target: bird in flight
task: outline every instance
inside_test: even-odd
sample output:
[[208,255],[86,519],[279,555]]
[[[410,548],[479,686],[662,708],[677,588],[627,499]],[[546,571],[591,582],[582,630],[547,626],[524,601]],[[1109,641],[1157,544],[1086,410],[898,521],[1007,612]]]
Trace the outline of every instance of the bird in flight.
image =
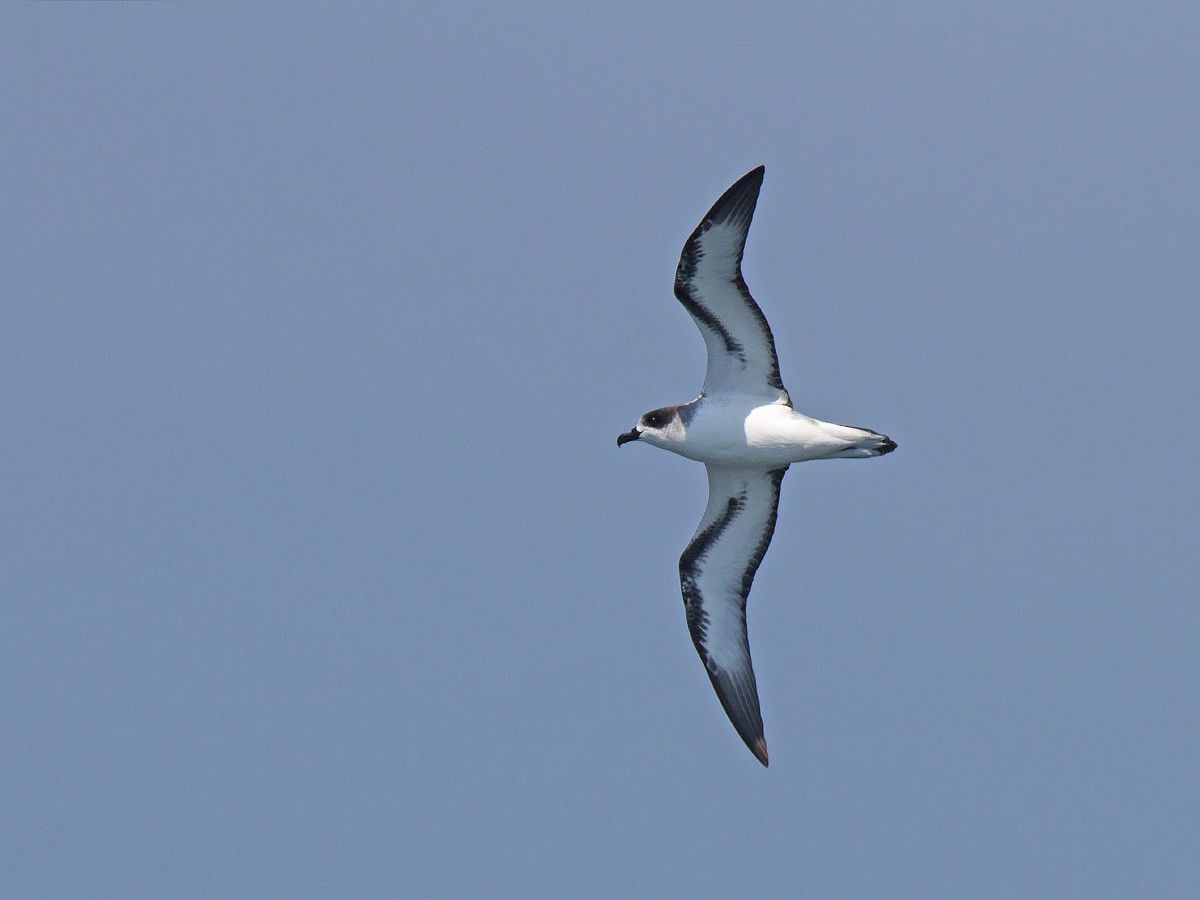
[[747,234],[764,176],[761,165],[743,176],[719,198],[684,245],[675,275],[674,293],[700,329],[707,348],[707,370],[700,395],[690,402],[645,412],[635,427],[617,437],[618,447],[636,440],[706,464],[709,487],[708,502],[697,531],[679,559],[681,589],[689,632],[719,699],[736,731],[764,767],[768,757],[747,635],[745,609],[752,581],[773,536],[781,482],[790,464],[809,460],[879,457],[896,449],[895,441],[872,430],[820,421],[796,411],[782,382],[772,332],[742,277],[741,264]]

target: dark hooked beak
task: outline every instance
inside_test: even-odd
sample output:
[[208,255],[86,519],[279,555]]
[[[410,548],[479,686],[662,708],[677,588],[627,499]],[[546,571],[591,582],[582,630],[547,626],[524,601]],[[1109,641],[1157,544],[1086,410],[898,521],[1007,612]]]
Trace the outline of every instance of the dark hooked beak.
[[619,447],[624,444],[639,439],[642,432],[635,426],[631,431],[617,435],[617,446]]

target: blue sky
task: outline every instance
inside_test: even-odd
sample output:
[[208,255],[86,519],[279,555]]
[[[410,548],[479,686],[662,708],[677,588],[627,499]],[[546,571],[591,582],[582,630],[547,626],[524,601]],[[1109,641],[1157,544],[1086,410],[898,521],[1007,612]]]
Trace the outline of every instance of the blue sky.
[[[1196,552],[1200,201],[1200,14],[1184,5],[1006,3],[594,6],[466,4],[419,12],[390,5],[14,5],[0,8],[0,107],[7,125],[0,176],[5,302],[0,305],[0,486],[4,499],[0,647],[0,892],[6,896],[1193,897],[1199,892],[1200,568]],[[703,343],[670,289],[681,242],[725,186],[760,162],[767,171],[744,274],[775,330],[783,378],[800,410],[891,434],[900,450],[879,461],[797,465],[784,483],[779,526],[750,598],[749,624],[772,763],[762,770],[727,723],[686,635],[675,564],[705,505],[703,467],[665,453],[613,442],[644,410],[693,397],[703,377]]]

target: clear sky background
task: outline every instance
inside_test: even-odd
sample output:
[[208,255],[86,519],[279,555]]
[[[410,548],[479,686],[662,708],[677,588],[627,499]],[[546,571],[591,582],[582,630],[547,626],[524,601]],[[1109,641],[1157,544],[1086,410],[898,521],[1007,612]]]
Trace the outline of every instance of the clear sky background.
[[[2,295],[0,306],[0,894],[6,897],[1200,897],[1200,502],[1197,351],[1200,340],[1200,13],[1193,4],[988,4],[437,5],[6,5],[0,8]],[[687,637],[675,565],[705,506],[703,467],[652,448],[614,444],[644,410],[693,398],[703,378],[703,342],[670,290],[681,242],[724,188],[760,162],[767,174],[746,255],[745,276],[775,330],[784,380],[799,410],[891,434],[900,450],[880,460],[796,465],[784,483],[779,526],[750,598],[750,632],[772,759],[764,771],[729,726]]]

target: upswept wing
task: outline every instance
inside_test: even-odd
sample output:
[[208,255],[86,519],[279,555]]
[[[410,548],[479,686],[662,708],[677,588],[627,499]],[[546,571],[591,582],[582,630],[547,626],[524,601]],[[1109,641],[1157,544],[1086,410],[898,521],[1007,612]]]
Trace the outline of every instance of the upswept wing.
[[707,345],[707,365],[704,393],[730,392],[763,396],[770,402],[789,401],[781,380],[772,332],[761,310],[751,296],[740,270],[746,238],[764,175],[762,165],[746,174],[721,196],[686,242],[675,275],[674,294],[694,319]]
[[688,626],[694,643],[722,705],[741,738],[765,767],[768,761],[761,714],[748,643],[745,612],[747,598],[755,574],[773,536],[780,488],[786,468],[769,472],[708,466],[709,500],[697,532],[679,560],[680,579]]

